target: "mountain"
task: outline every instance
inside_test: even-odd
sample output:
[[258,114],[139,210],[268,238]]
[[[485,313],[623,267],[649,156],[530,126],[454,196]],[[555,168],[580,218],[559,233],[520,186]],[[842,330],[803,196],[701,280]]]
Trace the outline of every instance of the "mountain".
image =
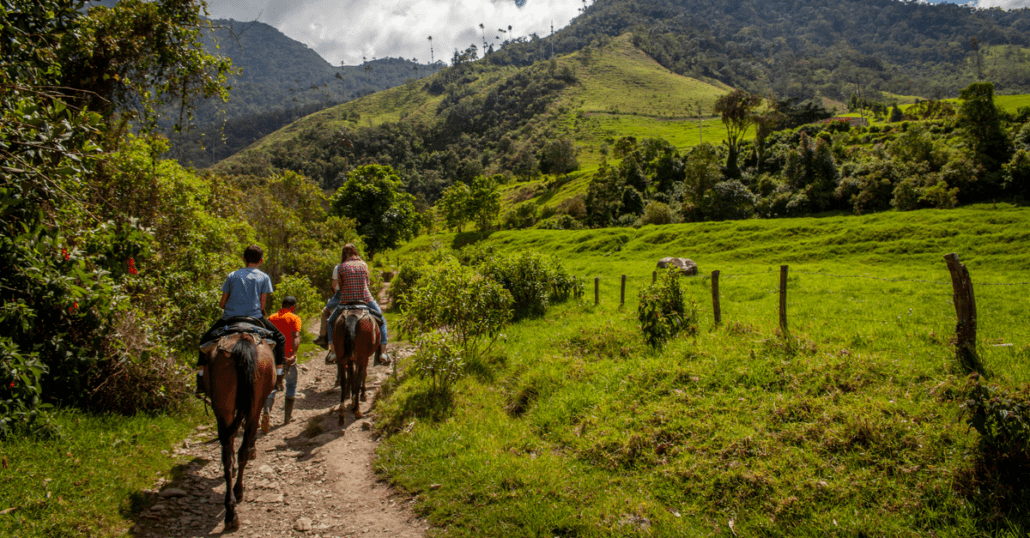
[[215,98],[200,103],[194,114],[191,131],[182,135],[170,134],[173,145],[171,155],[184,164],[205,167],[240,150],[267,134],[297,119],[327,107],[402,84],[408,79],[424,77],[440,69],[442,64],[431,66],[397,58],[374,59],[359,66],[333,66],[305,45],[286,36],[273,27],[263,23],[215,19],[204,40],[208,52],[228,57],[240,72],[230,78],[230,99],[226,104]]

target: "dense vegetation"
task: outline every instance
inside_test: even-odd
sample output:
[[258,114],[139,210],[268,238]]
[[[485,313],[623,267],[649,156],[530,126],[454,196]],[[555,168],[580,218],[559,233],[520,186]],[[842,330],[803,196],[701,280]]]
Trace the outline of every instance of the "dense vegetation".
[[1024,93],[1030,91],[1026,74],[1030,65],[1030,10],[976,9],[950,3],[933,4],[898,0],[708,1],[672,0],[601,0],[586,6],[583,14],[546,41],[533,36],[523,42],[507,44],[489,59],[500,65],[521,65],[548,57],[552,43],[556,53],[562,54],[598,46],[628,30],[633,32],[635,43],[662,65],[685,76],[714,78],[731,86],[783,98],[809,99],[819,96],[845,102],[858,85],[864,95],[875,97],[882,92],[938,99],[955,96],[959,90],[977,79],[976,59],[970,45],[979,48],[983,74],[1005,93]]

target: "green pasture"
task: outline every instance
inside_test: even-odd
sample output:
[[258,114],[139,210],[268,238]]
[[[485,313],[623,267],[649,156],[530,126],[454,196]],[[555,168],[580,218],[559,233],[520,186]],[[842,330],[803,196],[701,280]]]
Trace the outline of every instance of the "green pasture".
[[[436,244],[456,246],[475,241],[501,252],[535,251],[554,254],[588,283],[582,301],[553,305],[544,316],[509,326],[497,354],[469,365],[469,375],[448,395],[432,394],[415,376],[403,380],[380,407],[380,427],[391,432],[380,451],[377,469],[419,499],[417,509],[439,528],[438,536],[920,536],[1023,535],[1028,529],[1024,510],[997,517],[985,500],[990,492],[971,490],[972,461],[968,456],[978,440],[959,415],[966,375],[955,367],[950,340],[956,327],[950,279],[942,256],[956,251],[972,275],[979,316],[978,349],[994,382],[1009,387],[1030,383],[1030,265],[1027,261],[1030,209],[987,205],[948,211],[890,212],[867,216],[745,221],[566,232],[531,231],[446,235],[420,239],[396,254],[407,258]],[[664,256],[685,256],[697,261],[702,276],[680,279],[686,296],[697,307],[697,332],[679,336],[658,352],[647,350],[636,320],[637,292],[650,281],[656,260]],[[780,265],[787,265],[787,335],[778,328]],[[722,324],[714,324],[710,274],[719,269]],[[627,276],[626,305],[619,305],[622,274]],[[599,304],[594,305],[593,278],[599,278]]]

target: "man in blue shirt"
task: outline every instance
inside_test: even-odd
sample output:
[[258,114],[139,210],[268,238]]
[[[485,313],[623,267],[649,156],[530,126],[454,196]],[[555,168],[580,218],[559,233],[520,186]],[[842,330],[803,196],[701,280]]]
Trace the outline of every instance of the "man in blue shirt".
[[[263,251],[258,245],[250,245],[245,250],[243,255],[246,266],[229,274],[221,287],[222,297],[219,305],[223,310],[223,315],[200,339],[201,343],[210,340],[214,331],[229,324],[233,317],[249,317],[271,332],[276,342],[274,351],[277,370],[284,364],[285,337],[265,316],[265,305],[267,298],[273,291],[270,277],[257,267],[263,262]],[[199,355],[198,366],[201,370],[197,377],[197,393],[206,392],[206,386],[203,382],[203,369],[208,358],[202,351]],[[276,382],[277,390],[283,390],[281,373]]]

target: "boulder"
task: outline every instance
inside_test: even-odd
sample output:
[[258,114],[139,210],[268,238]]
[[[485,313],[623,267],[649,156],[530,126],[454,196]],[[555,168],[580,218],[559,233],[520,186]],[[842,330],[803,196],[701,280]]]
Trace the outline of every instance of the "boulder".
[[660,269],[665,269],[669,267],[674,267],[678,269],[682,275],[689,276],[696,276],[698,273],[698,268],[695,262],[687,258],[669,257],[665,257],[658,261],[657,266]]

